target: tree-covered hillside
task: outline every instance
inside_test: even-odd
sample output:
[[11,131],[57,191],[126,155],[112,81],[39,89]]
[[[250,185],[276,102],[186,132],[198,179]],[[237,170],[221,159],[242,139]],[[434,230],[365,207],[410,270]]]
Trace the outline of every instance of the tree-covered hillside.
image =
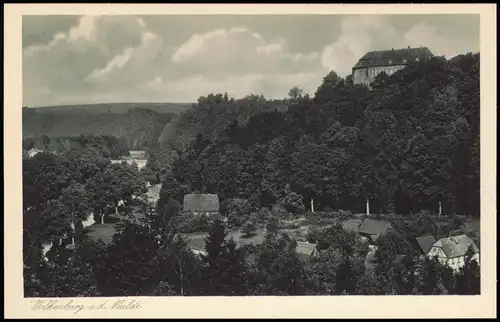
[[242,198],[256,200],[264,207],[283,202],[290,193],[298,194],[306,205],[313,197],[317,209],[332,208],[363,212],[366,199],[370,199],[372,211],[386,213],[414,213],[424,209],[437,212],[439,201],[445,214],[464,213],[479,215],[479,107],[479,54],[467,54],[448,60],[438,57],[412,64],[389,77],[384,74],[378,76],[371,91],[362,86],[354,86],[350,78],[339,78],[333,70],[326,76],[313,97],[303,96],[298,89],[291,90],[289,99],[282,101],[270,101],[253,96],[240,100],[230,100],[219,94],[201,98],[196,106],[184,113],[162,133],[162,143],[148,166],[160,172],[171,170],[180,183],[186,185],[188,190],[202,190],[218,194],[223,198]]
[[146,106],[145,108],[136,107],[118,112],[112,108],[106,109],[104,106],[100,113],[96,108],[69,108],[65,110],[61,108],[39,108],[35,109],[31,108],[23,108],[23,138],[36,138],[44,135],[53,138],[80,135],[108,135],[124,139],[130,149],[146,149],[157,145],[159,137],[165,124],[169,122],[173,115],[170,113],[156,112]]

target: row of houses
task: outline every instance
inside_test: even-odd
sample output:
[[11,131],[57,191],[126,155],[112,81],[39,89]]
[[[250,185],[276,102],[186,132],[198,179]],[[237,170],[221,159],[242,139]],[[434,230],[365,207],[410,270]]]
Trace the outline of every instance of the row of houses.
[[[465,264],[465,254],[470,247],[474,253],[474,258],[479,264],[479,249],[467,235],[461,235],[442,238],[437,240],[432,236],[419,236],[415,241],[421,253],[421,258],[436,258],[442,264],[457,270]],[[183,211],[203,215],[210,216],[218,214],[220,210],[220,205],[218,195],[214,194],[191,193],[184,196],[183,205]],[[381,237],[394,230],[389,220],[366,218],[354,230],[361,236],[362,240],[368,243],[371,247],[367,258],[373,255],[376,249],[375,242]],[[115,231],[114,224],[96,223],[92,213],[82,225],[90,228],[89,236],[106,242],[110,242]],[[257,232],[252,238],[242,238],[241,232],[230,232],[226,238],[235,240],[237,248],[250,244],[258,245],[265,241],[263,232]],[[194,254],[206,254],[205,247],[205,240],[206,234],[183,235],[183,237]],[[315,244],[297,241],[296,252],[303,259],[313,258],[321,254]],[[148,184],[146,197],[150,205],[155,205],[159,199],[161,184],[153,185]],[[44,245],[44,255],[52,245]],[[117,219],[128,220],[125,216],[121,216],[117,213]]]
[[[432,259],[437,259],[441,264],[449,267],[456,271],[465,265],[465,257],[469,248],[474,252],[473,258],[479,265],[479,249],[472,239],[463,233],[462,235],[445,237],[438,240],[433,236],[429,235],[417,237],[415,241],[419,248],[421,259],[426,257]],[[379,238],[394,230],[394,229],[389,221],[366,218],[361,224],[358,231],[362,238],[372,244]],[[372,256],[376,248],[372,246],[370,256]],[[400,254],[404,256],[406,254]]]
[[[192,193],[184,196],[183,203],[183,211],[199,215],[212,216],[219,214],[220,208],[219,198],[217,194],[210,194]],[[248,245],[252,245],[256,246],[264,242],[265,238],[265,233],[262,231],[258,231],[251,237],[247,238],[243,238],[242,233],[238,231],[232,231],[234,232],[229,232],[226,238],[235,242],[237,249]],[[198,255],[206,255],[205,244],[205,238],[207,234],[197,234],[193,235],[185,234],[183,237],[191,251]],[[315,244],[297,241],[295,249],[300,259],[304,260],[304,261],[319,255],[319,251]]]

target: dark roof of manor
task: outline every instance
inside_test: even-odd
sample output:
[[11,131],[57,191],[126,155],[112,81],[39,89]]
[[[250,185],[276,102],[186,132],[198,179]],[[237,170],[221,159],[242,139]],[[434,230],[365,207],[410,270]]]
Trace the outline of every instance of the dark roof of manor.
[[353,68],[354,69],[364,68],[371,67],[390,66],[395,65],[404,65],[411,61],[430,58],[434,55],[427,47],[423,47],[413,48],[409,47],[402,49],[395,49],[380,51],[371,51],[365,54],[358,62]]

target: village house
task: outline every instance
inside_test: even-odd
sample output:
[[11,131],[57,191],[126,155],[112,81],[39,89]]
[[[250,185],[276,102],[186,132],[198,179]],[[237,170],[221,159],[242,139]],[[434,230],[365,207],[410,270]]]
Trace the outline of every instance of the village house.
[[217,194],[206,194],[192,193],[184,196],[183,205],[183,212],[190,212],[199,215],[205,215],[210,216],[219,214],[220,205],[219,204],[219,198]]
[[427,59],[433,56],[432,52],[426,47],[413,48],[409,47],[404,49],[395,49],[379,51],[372,51],[365,54],[352,69],[353,83],[356,84],[363,84],[369,87],[379,73],[385,72],[388,75],[394,74],[397,71],[406,67],[409,62]]
[[36,155],[43,152],[43,150],[33,148],[29,150],[28,153],[29,158],[33,158]]
[[122,156],[121,159],[114,159],[110,160],[112,164],[120,164],[123,162],[125,162],[130,165],[136,164],[139,170],[140,170],[146,166],[148,160],[145,155],[145,151],[129,151],[129,156]]
[[301,242],[297,241],[296,251],[298,255],[301,260],[306,261],[312,258],[318,257],[320,253],[316,245],[308,242]]
[[384,235],[393,230],[393,229],[389,221],[366,218],[361,224],[359,228],[359,233],[364,240],[368,240],[370,242],[375,242],[379,237]]
[[145,158],[145,156],[146,152],[142,150],[130,150],[129,153],[130,157],[133,158]]
[[148,182],[146,196],[147,202],[149,205],[153,207],[156,206],[160,196],[161,184],[151,185],[150,186]]
[[140,170],[145,167],[147,163],[147,159],[134,159],[126,157],[121,158],[123,159],[118,159],[110,160],[112,164],[120,164],[123,162],[127,163],[129,165],[133,165],[133,164],[137,165],[138,169]]
[[473,258],[479,265],[479,249],[473,241],[467,235],[460,235],[440,239],[433,244],[427,255],[428,258],[436,258],[441,264],[452,268],[455,272],[465,265],[465,256],[470,246],[474,254]]
[[[234,240],[237,249],[250,245],[257,246],[261,244],[265,241],[265,234],[261,233],[257,233],[250,238],[241,238],[242,233],[237,231],[235,232],[229,232],[225,240]],[[195,234],[197,235],[184,234],[183,238],[186,242],[188,247],[194,254],[201,255],[205,255],[207,254],[205,246],[205,237],[209,234]],[[295,249],[299,259],[306,261],[311,259],[317,257],[320,253],[315,244],[297,241],[297,244]]]

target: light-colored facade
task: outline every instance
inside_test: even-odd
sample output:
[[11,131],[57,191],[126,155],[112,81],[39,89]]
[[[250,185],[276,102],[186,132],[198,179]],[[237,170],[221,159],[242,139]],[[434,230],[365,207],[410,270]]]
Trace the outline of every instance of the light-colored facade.
[[403,49],[395,49],[380,51],[373,51],[365,54],[352,69],[353,83],[356,84],[361,84],[370,87],[375,79],[380,73],[384,72],[389,76],[406,67],[409,63],[427,59],[433,56],[432,52],[426,47],[412,48],[408,47]]
[[43,150],[37,149],[33,149],[35,148],[31,149],[28,152],[29,158],[32,158],[36,155],[43,152]]
[[472,247],[474,254],[472,258],[474,260],[479,264],[479,250],[472,240],[465,235],[461,235],[440,239],[434,244],[428,252],[427,257],[432,259],[436,258],[442,265],[450,267],[456,272],[465,265],[465,256],[468,248]]
[[353,71],[353,80],[354,84],[363,84],[369,86],[375,80],[376,76],[383,72],[385,72],[388,76],[393,74],[397,71],[402,69],[406,67],[406,65],[396,65],[394,66],[386,66],[370,67],[357,69]]
[[140,170],[146,166],[148,160],[146,159],[141,159],[123,158],[125,159],[111,160],[110,160],[112,164],[120,164],[125,161],[128,165],[131,165],[136,164],[139,170]]
[[94,214],[92,213],[90,213],[86,219],[87,220],[82,221],[83,228],[85,228],[91,226],[95,223]]

